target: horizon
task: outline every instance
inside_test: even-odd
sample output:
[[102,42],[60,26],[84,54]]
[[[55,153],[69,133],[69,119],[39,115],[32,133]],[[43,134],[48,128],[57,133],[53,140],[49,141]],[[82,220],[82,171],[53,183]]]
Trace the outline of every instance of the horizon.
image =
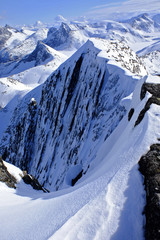
[[76,2],[72,0],[68,0],[67,3],[63,0],[56,2],[52,0],[47,0],[47,5],[44,0],[38,0],[30,1],[32,0],[25,1],[15,0],[14,2],[11,0],[7,0],[1,4],[0,19],[0,26],[8,24],[12,26],[21,25],[28,25],[33,24],[39,21],[43,23],[50,24],[54,23],[57,16],[60,15],[67,19],[69,21],[82,19],[84,18],[94,20],[105,20],[121,20],[133,17],[138,15],[142,13],[148,13],[154,15],[160,13],[160,4],[159,0],[151,0],[153,1],[145,0],[106,0],[93,0],[92,2],[88,1],[81,0],[80,2]]

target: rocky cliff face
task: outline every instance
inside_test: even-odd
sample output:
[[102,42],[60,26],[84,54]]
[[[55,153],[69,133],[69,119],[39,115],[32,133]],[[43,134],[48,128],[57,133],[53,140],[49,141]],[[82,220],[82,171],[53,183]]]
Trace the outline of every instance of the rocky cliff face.
[[58,30],[52,27],[53,28],[50,28],[48,33],[47,38],[45,41],[46,44],[54,48],[55,48],[61,45],[62,44],[64,44],[68,39],[70,35],[71,29],[66,23],[62,23],[59,29]]
[[0,182],[1,182],[5,183],[8,187],[12,188],[16,188],[16,185],[17,181],[14,176],[13,176],[8,172],[7,168],[4,164],[2,159],[0,156]]
[[[27,104],[20,103],[22,108],[17,108],[13,117],[12,122],[3,138],[1,145],[1,151],[3,158],[9,161],[32,174],[46,187],[53,190],[57,190],[72,184],[71,174],[71,170],[77,170],[77,176],[85,174],[96,155],[99,144],[107,139],[119,123],[125,114],[127,109],[121,104],[121,100],[132,93],[137,82],[137,78],[133,77],[133,74],[144,74],[145,72],[141,63],[134,53],[127,47],[121,43],[118,44],[104,40],[97,40],[94,42],[89,41],[80,49],[66,62],[59,67],[49,78],[43,86],[41,94],[40,101],[32,98]],[[128,69],[129,76],[125,72],[124,68]],[[131,64],[127,65],[128,61]],[[79,173],[77,169],[80,169]]]
[[145,232],[146,240],[158,240],[160,237],[159,218],[160,220],[160,167],[160,144],[158,143],[151,146],[149,151],[143,156],[141,158],[139,162],[140,167],[140,171],[144,176],[144,181],[146,193],[146,205],[144,213],[145,213],[146,219]]
[[[146,205],[144,211],[144,213],[146,217],[145,230],[145,234],[146,240],[158,240],[160,237],[159,219],[160,217],[160,203],[159,205],[160,199],[160,144],[158,143],[150,146],[150,149],[146,154],[142,156],[139,162],[139,169],[142,174],[143,174],[144,178],[144,182],[146,193]],[[143,99],[148,91],[151,95],[151,96],[146,103],[144,107],[140,113],[135,125],[139,124],[140,122],[143,118],[146,112],[148,111],[152,104],[160,105],[160,84],[146,82],[142,85],[140,97],[142,99]]]

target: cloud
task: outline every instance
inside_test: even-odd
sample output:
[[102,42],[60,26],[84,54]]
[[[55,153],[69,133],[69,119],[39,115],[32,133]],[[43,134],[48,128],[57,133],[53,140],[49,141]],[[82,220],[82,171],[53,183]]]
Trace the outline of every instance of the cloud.
[[95,16],[98,18],[105,18],[103,17],[110,19],[123,19],[127,17],[131,17],[141,13],[160,13],[160,0],[126,0],[126,1],[114,3],[100,5],[93,8],[87,13],[85,14],[90,17]]

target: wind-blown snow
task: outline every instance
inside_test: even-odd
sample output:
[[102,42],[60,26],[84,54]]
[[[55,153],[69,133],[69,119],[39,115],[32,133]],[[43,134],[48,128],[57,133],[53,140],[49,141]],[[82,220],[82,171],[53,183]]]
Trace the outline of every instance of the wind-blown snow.
[[147,96],[142,102],[138,101],[138,105],[136,105],[138,96],[136,88],[135,90],[132,103],[136,110],[130,122],[127,121],[127,116],[123,119],[114,133],[102,145],[97,154],[97,159],[91,167],[85,179],[74,187],[54,193],[47,194],[35,192],[28,186],[25,187],[21,181],[17,186],[17,190],[0,189],[0,216],[3,220],[0,227],[2,240],[13,239],[29,239],[33,240],[50,239],[58,240],[63,239],[69,240],[76,239],[83,239],[87,240],[96,239],[107,240],[112,239],[116,240],[123,239],[132,239],[136,240],[143,239],[143,227],[144,219],[142,215],[144,204],[144,191],[142,185],[142,178],[138,172],[137,160],[148,150],[150,145],[155,142],[160,135],[159,128],[160,121],[158,116],[160,115],[160,107],[156,105],[152,105],[150,109],[146,114],[142,122],[134,128],[135,121],[147,98]]

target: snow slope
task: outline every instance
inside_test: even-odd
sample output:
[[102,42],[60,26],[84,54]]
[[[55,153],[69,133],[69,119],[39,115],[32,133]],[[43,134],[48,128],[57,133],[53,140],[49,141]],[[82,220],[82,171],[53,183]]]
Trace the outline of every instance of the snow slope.
[[148,72],[151,74],[155,75],[159,75],[160,73],[160,50],[157,50],[143,56],[142,59],[142,60],[144,63]]
[[10,77],[11,78],[7,77],[9,78],[0,78],[0,107],[3,108],[4,108],[11,99],[15,96],[21,92],[21,95],[23,95],[32,89],[31,87],[24,85],[24,84],[17,81]]
[[15,61],[19,60],[26,55],[31,53],[35,48],[37,44],[38,41],[41,40],[45,39],[47,35],[48,29],[38,29],[37,31],[28,36],[27,34],[20,31],[16,32],[12,30],[10,30],[12,34],[11,36],[6,43],[6,44],[5,48],[2,49],[0,53],[0,58],[1,62],[6,63],[6,62]]
[[[26,186],[21,182],[17,185],[17,190],[10,190],[1,185],[0,192],[0,214],[2,221],[0,227],[2,239],[6,240],[11,239],[28,239],[35,240],[52,239],[56,240],[60,239],[69,240],[75,239],[84,240],[90,240],[95,239],[108,240],[131,239],[138,240],[143,239],[143,229],[144,219],[142,215],[144,204],[144,191],[142,185],[142,178],[139,173],[137,163],[141,156],[148,150],[150,145],[155,142],[160,137],[159,126],[160,107],[156,105],[152,105],[142,121],[138,126],[134,127],[135,122],[140,112],[148,98],[149,93],[141,102],[139,96],[141,86],[144,80],[138,83],[134,93],[131,105],[136,110],[130,122],[129,123],[126,115],[123,119],[115,131],[101,146],[97,154],[97,161],[92,165],[85,178],[80,181],[74,187],[52,193],[46,194],[33,191],[30,187]],[[148,81],[154,82],[154,77]]]
[[146,67],[147,70],[149,74],[154,74],[152,75],[159,74],[160,72],[160,42],[160,38],[156,38],[155,40],[156,40],[155,42],[144,48],[143,48],[137,52],[138,56],[141,56],[143,62]]

